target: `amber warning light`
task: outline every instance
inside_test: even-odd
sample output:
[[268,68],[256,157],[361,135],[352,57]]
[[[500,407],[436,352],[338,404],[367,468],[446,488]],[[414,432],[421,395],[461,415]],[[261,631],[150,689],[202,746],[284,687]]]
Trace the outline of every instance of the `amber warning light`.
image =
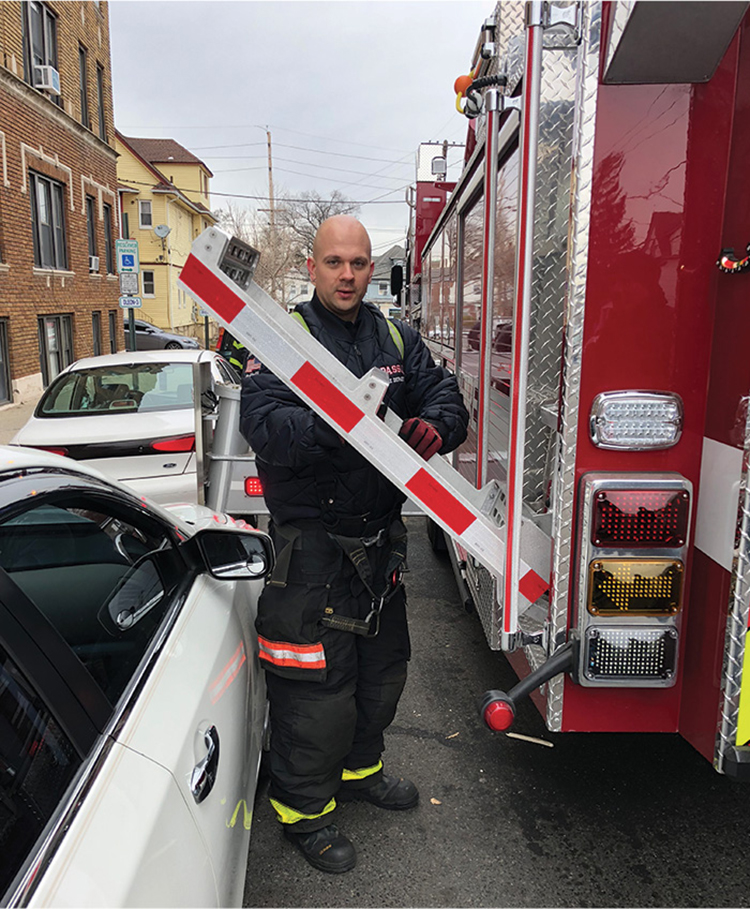
[[685,490],[656,490],[652,489],[602,490],[595,494],[592,527],[592,544],[601,548],[651,548],[656,547],[679,548],[685,545],[687,533],[690,501],[690,494]]

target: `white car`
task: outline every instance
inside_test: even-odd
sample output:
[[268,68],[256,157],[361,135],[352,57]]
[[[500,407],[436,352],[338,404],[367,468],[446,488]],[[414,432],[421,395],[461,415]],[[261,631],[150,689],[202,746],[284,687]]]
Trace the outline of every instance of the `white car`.
[[11,444],[44,449],[83,462],[128,485],[159,503],[197,502],[193,364],[208,362],[215,385],[238,385],[241,377],[217,352],[205,350],[164,350],[155,351],[123,352],[76,361],[56,377],[42,395],[31,417],[13,438]]
[[0,449],[0,888],[3,906],[240,906],[245,879],[253,804],[266,720],[265,684],[258,660],[254,623],[257,599],[274,556],[268,536],[196,505],[171,511],[149,503],[94,470],[56,455],[5,446]]

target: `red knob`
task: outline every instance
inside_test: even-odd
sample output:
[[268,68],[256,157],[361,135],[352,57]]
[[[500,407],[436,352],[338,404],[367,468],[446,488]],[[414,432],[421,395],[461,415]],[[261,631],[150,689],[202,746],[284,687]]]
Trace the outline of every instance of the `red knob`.
[[493,731],[504,731],[510,728],[515,718],[515,714],[511,704],[504,701],[492,701],[486,707],[483,715],[484,721],[489,728]]

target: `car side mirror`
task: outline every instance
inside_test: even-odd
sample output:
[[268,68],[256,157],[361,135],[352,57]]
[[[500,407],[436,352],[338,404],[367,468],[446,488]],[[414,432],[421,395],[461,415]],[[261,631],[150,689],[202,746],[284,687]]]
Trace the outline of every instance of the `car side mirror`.
[[274,561],[273,545],[269,537],[264,533],[233,530],[206,529],[198,532],[194,538],[207,569],[213,577],[223,580],[259,579],[269,574],[273,567]]

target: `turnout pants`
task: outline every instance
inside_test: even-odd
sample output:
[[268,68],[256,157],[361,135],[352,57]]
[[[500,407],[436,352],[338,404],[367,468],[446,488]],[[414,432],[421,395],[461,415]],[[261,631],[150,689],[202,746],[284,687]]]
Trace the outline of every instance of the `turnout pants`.
[[[393,720],[405,682],[410,649],[404,588],[399,582],[381,608],[378,634],[369,636],[325,625],[327,621],[341,626],[341,619],[365,620],[372,610],[373,598],[351,560],[319,524],[292,528],[271,528],[279,555],[277,567],[260,600],[257,624],[271,710],[270,798],[280,820],[301,832],[311,832],[333,822],[338,788],[373,785],[382,773],[383,732]],[[366,553],[378,584],[384,586],[377,574],[389,561],[392,546],[386,533],[380,545],[368,546]]]

